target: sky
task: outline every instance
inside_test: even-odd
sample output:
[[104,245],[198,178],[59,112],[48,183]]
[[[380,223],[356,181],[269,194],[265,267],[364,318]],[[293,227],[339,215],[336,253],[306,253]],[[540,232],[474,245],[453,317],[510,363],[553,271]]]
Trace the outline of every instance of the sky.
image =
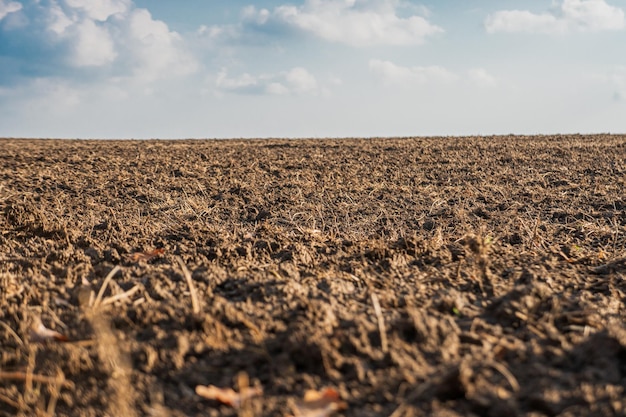
[[450,0],[428,1],[398,0],[221,0],[0,0],[0,137],[95,138],[205,138],[439,136],[577,133],[626,133],[626,0]]

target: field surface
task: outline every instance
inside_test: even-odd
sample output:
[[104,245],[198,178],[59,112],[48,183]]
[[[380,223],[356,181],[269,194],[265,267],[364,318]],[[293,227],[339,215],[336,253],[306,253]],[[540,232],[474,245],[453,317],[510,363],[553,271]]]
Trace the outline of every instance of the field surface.
[[224,141],[96,141],[0,140],[0,416],[396,416],[609,416],[626,415],[626,136],[576,136]]

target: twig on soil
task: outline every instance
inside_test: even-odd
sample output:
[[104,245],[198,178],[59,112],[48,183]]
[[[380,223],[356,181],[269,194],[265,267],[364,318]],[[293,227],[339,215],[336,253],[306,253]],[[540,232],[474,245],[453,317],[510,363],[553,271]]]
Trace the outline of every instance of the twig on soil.
[[379,301],[377,295],[372,292],[371,297],[378,323],[379,330],[381,342],[381,347],[383,352],[386,353],[388,352],[388,344],[385,325]]
[[278,272],[273,270],[269,270],[268,272],[274,276],[280,281],[284,280],[284,279]]
[[20,404],[12,399],[1,394],[0,395],[0,401],[1,401],[9,405],[14,408],[18,409],[20,408]]
[[619,225],[620,225],[616,218],[613,218],[613,224],[615,228],[613,239],[613,246],[612,250],[613,252],[613,256],[616,256],[617,252],[617,245],[618,237],[620,232]]
[[406,403],[402,403],[395,409],[393,413],[388,416],[391,417],[398,417],[403,414],[406,408],[407,408],[407,404]]
[[223,404],[228,405],[236,409],[239,409],[246,404],[249,399],[263,394],[263,390],[259,387],[250,387],[248,375],[244,372],[243,372],[238,375],[238,384],[239,394],[231,388],[220,388],[213,385],[204,386],[202,385],[197,385],[195,389],[196,394],[207,399],[217,401]]
[[514,392],[518,392],[520,388],[519,384],[517,380],[513,374],[509,371],[507,367],[500,363],[494,361],[489,363],[490,366],[502,374],[512,388]]
[[210,400],[218,401],[218,402],[232,407],[238,410],[243,402],[255,396],[261,395],[262,391],[257,388],[249,388],[239,393],[230,388],[220,388],[213,385],[206,386],[198,385],[195,389],[197,395]]
[[105,371],[109,376],[107,384],[108,388],[107,406],[108,410],[107,415],[135,417],[137,414],[134,404],[136,396],[135,389],[130,380],[131,370],[130,359],[122,344],[111,328],[111,324],[109,318],[95,309],[88,312],[87,318],[93,328],[98,356],[101,363]]
[[[252,393],[261,396],[263,393],[262,388],[258,387],[251,387],[249,377],[246,372],[242,371],[237,376],[237,383],[239,391],[243,394],[245,392]],[[250,406],[250,402],[247,400],[252,397],[243,398],[241,404],[241,408],[239,412],[239,417],[255,417]]]
[[94,308],[99,306],[101,302],[102,297],[110,281],[113,277],[121,268],[118,264],[117,266],[112,269],[107,276],[104,281],[92,305]]
[[33,388],[33,377],[34,373],[33,373],[35,366],[36,352],[36,348],[32,344],[29,348],[28,362],[25,374],[24,383],[25,388],[24,390],[24,394],[32,392]]
[[140,289],[140,285],[135,285],[134,287],[120,294],[118,294],[114,296],[108,297],[101,302],[101,305],[107,305],[113,303],[117,301],[125,298],[129,298],[131,296]]
[[43,375],[28,373],[30,372],[22,372],[16,371],[12,372],[0,371],[0,379],[9,380],[21,380],[25,381],[29,380],[33,382],[37,382],[47,384],[61,384],[62,387],[73,389],[74,387],[74,382],[63,379],[59,381],[59,376],[51,377]]
[[192,305],[192,310],[194,314],[198,314],[200,311],[200,306],[197,294],[195,287],[193,283],[191,274],[184,263],[182,259],[177,255],[176,259],[182,271],[189,288]]
[[54,412],[60,393],[60,386],[65,380],[65,376],[60,369],[57,374],[55,379],[55,383],[49,387],[50,393],[50,397],[46,411],[48,416],[54,417],[55,413]]
[[22,340],[12,328],[5,323],[0,321],[0,325],[2,325],[11,336],[17,341],[19,345],[23,347],[24,345],[23,341]]

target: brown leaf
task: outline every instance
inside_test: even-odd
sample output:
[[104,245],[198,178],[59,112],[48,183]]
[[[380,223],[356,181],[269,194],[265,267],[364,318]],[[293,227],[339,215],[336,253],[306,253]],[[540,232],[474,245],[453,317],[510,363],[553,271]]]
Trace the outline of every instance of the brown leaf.
[[29,335],[31,341],[38,342],[42,342],[52,340],[59,342],[68,342],[69,340],[66,336],[56,331],[46,328],[42,322],[40,317],[36,316],[33,318],[33,322],[31,326]]
[[166,251],[162,248],[158,248],[150,251],[138,252],[133,253],[128,256],[128,260],[132,262],[141,262],[139,261],[147,262],[155,257],[163,255]]
[[296,401],[294,409],[295,417],[325,417],[329,416],[335,411],[342,410],[347,408],[347,404],[341,400],[337,391],[332,388],[326,388],[321,391],[313,390],[306,391],[302,401]]
[[262,389],[255,387],[246,387],[239,393],[230,388],[220,388],[213,385],[206,386],[198,385],[195,390],[198,395],[209,400],[214,400],[232,407],[236,409],[240,407],[244,401],[246,401],[251,398],[262,395]]

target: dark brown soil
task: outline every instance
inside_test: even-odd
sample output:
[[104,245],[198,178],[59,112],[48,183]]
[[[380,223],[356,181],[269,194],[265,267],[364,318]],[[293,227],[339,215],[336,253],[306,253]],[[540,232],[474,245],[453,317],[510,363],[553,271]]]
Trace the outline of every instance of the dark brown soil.
[[[0,146],[0,415],[139,416],[284,416],[295,413],[291,405],[309,389],[335,388],[349,407],[336,416],[626,416],[626,136],[578,136],[226,141],[83,141],[1,140]],[[265,393],[239,410],[196,395],[197,384],[238,388],[242,373]],[[66,335],[71,342],[38,341],[31,324],[39,316],[46,327]],[[120,265],[95,307],[89,289],[97,296],[107,275]],[[183,266],[190,271],[199,304],[195,310]],[[163,253],[145,261],[132,254],[161,248]]]

